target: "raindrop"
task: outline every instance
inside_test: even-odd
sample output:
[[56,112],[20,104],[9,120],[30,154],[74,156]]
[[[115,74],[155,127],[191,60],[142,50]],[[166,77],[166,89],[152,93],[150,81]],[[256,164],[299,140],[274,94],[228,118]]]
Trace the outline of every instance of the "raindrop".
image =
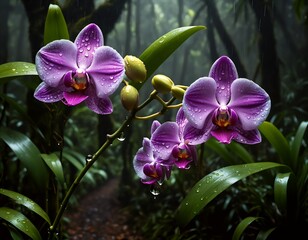
[[159,190],[157,185],[151,185],[150,191],[152,195],[156,196],[160,194]]
[[91,162],[93,158],[94,157],[90,154],[89,153],[86,157],[86,163]]
[[79,52],[82,53],[83,51],[83,49],[79,49]]
[[196,193],[199,193],[200,191],[199,187],[196,191]]
[[123,131],[117,139],[122,142],[123,141],[125,140],[124,132]]
[[88,45],[87,50],[90,51],[91,49],[90,45],[89,47]]
[[88,57],[89,56],[88,53],[85,53],[85,57]]
[[61,53],[59,53],[59,56],[62,57],[64,55]]

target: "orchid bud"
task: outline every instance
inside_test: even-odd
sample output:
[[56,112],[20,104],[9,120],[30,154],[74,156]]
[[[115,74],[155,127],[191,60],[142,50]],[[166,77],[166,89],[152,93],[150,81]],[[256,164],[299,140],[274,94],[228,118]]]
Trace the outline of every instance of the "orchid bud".
[[172,86],[171,90],[172,94],[172,96],[179,100],[183,100],[183,98],[185,91],[184,89],[178,86]]
[[134,109],[138,106],[139,96],[138,90],[134,87],[130,85],[125,85],[127,86],[123,87],[120,94],[121,98],[121,102],[123,106],[126,110],[130,111]]
[[141,83],[145,81],[147,73],[144,63],[138,58],[134,56],[128,55],[124,57],[125,69],[125,73],[127,77],[131,80],[135,82]]
[[164,75],[158,74],[159,75],[155,75],[152,79],[152,84],[155,90],[159,92],[160,93],[167,93],[171,91],[172,87],[174,84],[172,80],[168,77]]

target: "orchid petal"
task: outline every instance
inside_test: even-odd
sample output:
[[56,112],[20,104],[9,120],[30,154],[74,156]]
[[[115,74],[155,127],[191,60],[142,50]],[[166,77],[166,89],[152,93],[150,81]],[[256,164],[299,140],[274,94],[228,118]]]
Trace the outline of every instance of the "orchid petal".
[[134,158],[133,163],[134,170],[135,170],[139,178],[144,179],[148,177],[144,174],[143,169],[144,165],[148,163],[154,162],[153,154],[150,141],[148,138],[144,138],[143,141],[143,147],[138,150]]
[[57,40],[48,44],[40,49],[36,56],[35,60],[37,71],[41,79],[47,84],[52,87],[57,87],[59,84],[64,74],[69,71],[77,69],[76,60],[77,53],[77,49],[75,44],[67,40]]
[[249,131],[245,130],[242,130],[238,129],[237,131],[238,135],[234,137],[234,140],[240,143],[249,144],[256,144],[261,142],[262,138],[260,133],[258,129],[254,129]]
[[122,81],[124,74],[124,61],[120,54],[115,50],[111,47],[103,46],[96,50],[92,65],[86,70],[92,78],[93,81],[96,86],[97,97],[110,96],[118,87]]
[[180,108],[177,113],[176,118],[176,123],[178,124],[180,132],[179,135],[180,133],[180,139],[183,135],[183,131],[185,127],[188,122],[188,121],[183,110],[183,108]]
[[231,86],[231,98],[230,102],[228,106],[236,112],[239,118],[241,123],[244,130],[252,130],[257,128],[267,117],[270,111],[271,103],[269,96],[261,87],[252,81],[244,78],[241,78],[234,81]]
[[65,92],[63,93],[64,99],[64,103],[69,106],[74,106],[79,104],[89,97],[82,92],[78,91],[73,91],[75,92]]
[[[204,128],[200,129],[194,127],[192,124],[188,123],[185,128],[184,130],[183,137],[186,140],[184,141],[188,141],[190,145],[196,145],[201,144],[205,142],[211,137],[210,132],[213,127],[212,121],[210,120],[205,122],[207,122],[207,123]],[[211,118],[211,116],[208,117]]]
[[155,130],[151,138],[151,143],[153,144],[154,148],[154,152],[156,152],[159,157],[160,158],[165,160],[169,159],[172,149],[174,146],[180,143],[179,134],[179,129],[178,125],[174,122],[165,122],[159,127]]
[[43,82],[36,88],[36,89],[34,93],[34,97],[38,100],[46,103],[50,103],[59,101],[63,99],[63,92],[57,88],[54,88],[49,86]]
[[161,124],[159,121],[155,120],[152,122],[151,129],[151,136],[154,132]]
[[183,109],[188,120],[195,127],[201,129],[204,125],[206,120],[219,105],[218,105],[215,94],[216,90],[216,83],[214,79],[208,77],[200,78],[190,85],[186,91],[184,95],[183,104]]
[[211,68],[209,73],[209,77],[211,77],[216,80],[217,86],[216,95],[218,103],[224,105],[225,105],[229,102],[230,98],[230,88],[231,84],[234,80],[238,78],[238,74],[236,68],[234,64],[230,58],[226,56],[221,57],[215,61]]
[[83,28],[77,36],[74,43],[76,44],[78,52],[77,53],[77,63],[79,68],[86,69],[90,66],[92,62],[94,57],[94,53],[96,53],[96,49],[102,46],[103,44],[103,35],[99,27],[95,24],[90,24]]
[[232,140],[238,136],[238,132],[233,129],[225,128],[216,128],[218,129],[213,129],[211,132],[212,136],[216,138],[220,143],[226,144],[230,144]]
[[107,114],[111,114],[113,111],[113,106],[111,100],[107,97],[103,98],[99,98],[92,95],[89,95],[89,99],[88,97],[85,102],[89,109],[98,114],[106,115]]

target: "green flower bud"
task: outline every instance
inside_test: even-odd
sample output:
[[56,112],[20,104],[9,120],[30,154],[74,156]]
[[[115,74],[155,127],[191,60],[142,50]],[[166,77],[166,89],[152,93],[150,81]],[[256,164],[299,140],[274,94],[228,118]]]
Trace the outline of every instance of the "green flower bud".
[[121,98],[121,102],[123,106],[126,110],[130,111],[134,109],[138,106],[139,96],[138,90],[134,87],[130,85],[126,85],[126,86],[122,88],[120,95]]
[[174,86],[171,88],[172,96],[179,100],[183,100],[183,98],[185,91],[184,89],[178,86]]
[[174,84],[172,80],[168,77],[164,75],[158,74],[159,75],[155,75],[152,79],[152,84],[155,90],[159,92],[160,93],[167,93],[171,91],[172,86],[174,86]]
[[128,55],[124,57],[125,69],[125,73],[128,78],[133,81],[141,83],[145,81],[147,73],[144,63],[138,58],[134,56]]

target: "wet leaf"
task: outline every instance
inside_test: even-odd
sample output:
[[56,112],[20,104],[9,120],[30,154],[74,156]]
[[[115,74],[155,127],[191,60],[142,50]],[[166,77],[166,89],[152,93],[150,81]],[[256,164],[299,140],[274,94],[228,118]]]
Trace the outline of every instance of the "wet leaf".
[[237,165],[230,166],[219,169],[207,175],[197,182],[188,194],[181,203],[178,209],[176,214],[176,218],[178,222],[181,226],[185,226],[187,224],[209,203],[221,193],[232,185],[238,181],[258,172],[273,168],[285,166],[285,165],[280,164],[272,162],[261,162],[257,163],[253,163]]
[[62,164],[59,158],[55,153],[50,153],[52,154],[41,154],[41,156],[47,165],[55,175],[60,184],[63,186],[65,185],[65,181],[64,176]]
[[0,127],[0,137],[11,149],[22,163],[26,167],[33,179],[33,182],[38,186],[40,190],[44,191],[46,186],[48,178],[48,174],[46,166],[42,160],[41,155],[40,157],[40,152],[34,143],[25,135],[17,131],[8,128]]
[[246,228],[248,228],[250,224],[260,218],[258,217],[247,217],[243,219],[237,226],[233,234],[232,239],[233,240],[240,240],[241,237]]
[[0,79],[1,79],[0,84],[3,83],[4,83],[8,80],[2,78],[15,77],[29,75],[38,75],[35,64],[26,62],[8,62],[10,63],[5,63],[0,65]]
[[[147,80],[151,76],[160,65],[186,40],[192,35],[198,31],[205,29],[205,26],[189,26],[177,28],[167,33],[159,38],[155,41],[138,57],[142,60],[145,65],[147,72]],[[144,82],[142,83],[132,83],[136,89],[140,89]]]
[[15,227],[34,240],[40,240],[42,239],[39,232],[35,226],[34,226],[30,220],[21,213],[13,209],[5,207],[0,207],[0,218],[1,218],[8,222]]
[[29,198],[19,193],[9,190],[1,188],[0,189],[0,194],[1,194],[10,198],[15,201],[15,203],[25,206],[27,208],[40,216],[44,219],[50,224],[50,220],[47,214],[39,205]]

